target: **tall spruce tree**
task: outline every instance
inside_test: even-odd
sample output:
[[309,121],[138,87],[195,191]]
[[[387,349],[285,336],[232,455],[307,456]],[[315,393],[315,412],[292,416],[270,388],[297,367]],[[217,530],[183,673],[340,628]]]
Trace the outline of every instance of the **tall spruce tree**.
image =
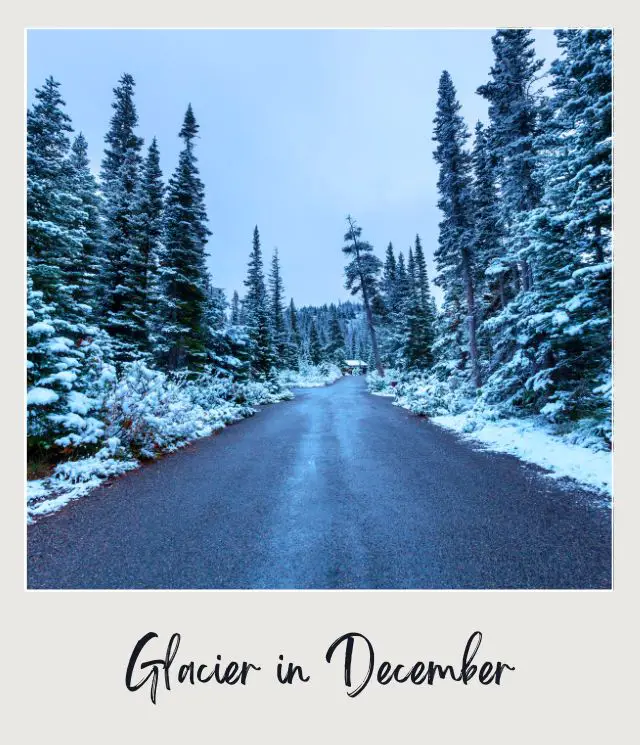
[[269,376],[274,365],[269,318],[269,302],[266,289],[264,275],[262,253],[258,228],[254,226],[253,241],[248,267],[247,277],[244,283],[247,288],[247,293],[244,300],[245,321],[252,347],[252,372],[255,377],[262,378]]
[[491,39],[495,58],[490,72],[491,80],[478,88],[478,93],[489,102],[491,148],[496,159],[500,183],[500,203],[502,207],[502,221],[505,227],[504,258],[518,269],[519,289],[527,292],[533,283],[533,270],[530,262],[528,245],[524,244],[517,231],[521,221],[520,214],[537,207],[541,196],[541,187],[534,175],[537,155],[535,141],[538,131],[538,105],[533,86],[545,61],[536,58],[530,29],[499,29]]
[[[438,273],[437,282],[444,288],[445,304],[451,310],[464,308],[467,336],[467,345],[471,381],[477,389],[481,383],[477,341],[474,278],[474,261],[472,251],[471,172],[471,159],[464,147],[469,135],[460,111],[461,107],[457,99],[454,85],[448,71],[443,71],[439,83],[437,109],[434,125],[434,136],[437,146],[434,157],[439,166],[438,188],[440,195],[438,204],[443,216],[439,226],[439,243],[435,256]],[[456,331],[462,319],[451,317],[449,339],[457,341]],[[450,353],[460,361],[463,350],[450,347]]]
[[240,325],[240,313],[241,315],[240,302],[238,292],[234,290],[232,298],[229,322],[231,326],[236,326]]
[[380,285],[380,295],[384,309],[382,316],[382,324],[380,328],[380,336],[379,340],[382,360],[388,366],[396,366],[398,362],[397,356],[401,346],[398,342],[396,325],[398,308],[401,303],[401,299],[397,292],[397,263],[391,241],[386,249]]
[[189,103],[179,135],[184,144],[177,167],[168,184],[165,211],[164,246],[160,271],[161,293],[159,316],[163,325],[157,330],[156,354],[160,365],[169,370],[185,369],[199,370],[207,363],[211,338],[208,324],[209,298],[209,277],[206,265],[205,247],[209,234],[204,196],[204,187],[200,178],[193,142],[198,135],[199,128]]
[[147,319],[148,335],[155,347],[155,334],[162,321],[157,317],[160,307],[159,294],[161,290],[159,270],[162,259],[163,245],[162,241],[164,222],[164,197],[165,189],[160,163],[159,150],[155,136],[149,147],[143,166],[138,188],[137,201],[139,224],[139,235],[140,257],[143,267],[141,274],[142,286],[142,311]]
[[472,194],[474,222],[473,248],[477,271],[475,279],[479,289],[478,300],[482,302],[486,312],[479,312],[480,317],[492,314],[504,308],[510,297],[508,293],[509,287],[512,283],[509,278],[510,266],[503,259],[502,231],[497,187],[495,159],[491,151],[488,132],[481,122],[477,122],[472,156],[474,179]]
[[396,284],[397,274],[397,265],[392,242],[390,242],[387,247],[385,254],[385,260],[383,265],[382,276],[380,287],[382,297],[387,313],[387,318],[390,320],[393,314],[397,309],[398,303],[400,299],[397,295],[397,288]]
[[299,370],[299,361],[301,349],[301,339],[298,325],[297,312],[293,298],[291,298],[290,304],[287,312],[288,318],[289,335],[287,341],[287,360],[289,369]]
[[90,169],[88,154],[88,145],[85,136],[80,132],[73,141],[69,156],[70,178],[72,191],[79,201],[79,208],[74,226],[81,234],[81,248],[78,255],[76,269],[77,299],[84,307],[88,320],[95,322],[96,318],[94,314],[98,310],[104,266],[104,245],[101,215],[102,204],[97,181]]
[[336,364],[341,366],[344,362],[346,355],[345,339],[343,331],[341,327],[337,309],[334,304],[330,308],[330,316],[328,330],[328,342],[325,348],[325,355],[328,360]]
[[350,214],[346,219],[347,221],[348,229],[344,237],[346,244],[342,250],[351,259],[345,268],[346,280],[346,288],[350,290],[352,295],[361,294],[365,311],[371,343],[372,354],[375,366],[380,376],[384,376],[384,372],[379,351],[372,307],[374,297],[377,295],[377,284],[382,262],[373,253],[373,246],[368,242],[361,239],[362,228],[358,226]]
[[90,325],[91,307],[87,304],[83,257],[89,243],[90,217],[85,209],[86,183],[79,177],[73,153],[69,149],[70,118],[65,113],[58,82],[48,77],[43,87],[36,91],[34,104],[27,114],[27,421],[29,456],[33,456],[34,450],[57,450],[86,441],[92,437],[93,420],[87,416],[92,405],[87,394],[86,353],[99,331]]
[[429,314],[431,307],[431,296],[426,261],[424,253],[419,235],[416,234],[414,254],[416,282],[418,297],[420,305],[425,312]]
[[140,358],[148,350],[148,320],[144,290],[147,267],[144,263],[140,242],[139,219],[136,203],[142,159],[140,152],[144,140],[135,134],[138,118],[133,98],[135,83],[131,75],[125,73],[114,90],[113,115],[105,141],[107,145],[102,163],[101,183],[105,199],[105,230],[106,252],[104,306],[106,328],[113,340],[116,360],[120,363]]
[[309,339],[309,359],[313,365],[319,365],[323,360],[323,351],[318,332],[316,320],[314,320],[311,325]]
[[79,200],[71,191],[70,167],[67,159],[70,144],[69,135],[72,131],[71,121],[64,109],[65,103],[59,91],[60,84],[50,76],[35,93],[35,103],[27,114],[27,252],[30,260],[29,267],[34,290],[41,293],[45,305],[54,304],[59,316],[69,320],[77,320],[77,273],[80,263],[83,233],[76,227],[81,216]]
[[433,348],[435,332],[432,302],[428,279],[425,259],[419,236],[416,235],[415,253],[409,248],[408,273],[409,290],[405,296],[404,309],[404,342],[403,353],[404,363],[408,369],[427,370],[433,363]]
[[272,344],[276,366],[283,367],[287,365],[287,338],[285,320],[285,312],[283,303],[284,291],[281,275],[278,251],[276,247],[273,252],[269,282],[270,296],[269,301],[271,321],[271,330]]

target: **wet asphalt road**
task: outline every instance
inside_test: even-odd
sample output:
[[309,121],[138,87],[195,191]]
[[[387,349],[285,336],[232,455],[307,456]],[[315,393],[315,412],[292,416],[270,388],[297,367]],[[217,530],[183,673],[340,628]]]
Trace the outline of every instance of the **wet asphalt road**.
[[429,422],[393,405],[389,399],[368,395],[362,378],[347,378],[330,387],[297,392],[295,400],[265,407],[255,416],[120,478],[28,528],[28,588],[606,588],[611,586],[611,515],[578,490],[567,490],[511,456],[481,452]]

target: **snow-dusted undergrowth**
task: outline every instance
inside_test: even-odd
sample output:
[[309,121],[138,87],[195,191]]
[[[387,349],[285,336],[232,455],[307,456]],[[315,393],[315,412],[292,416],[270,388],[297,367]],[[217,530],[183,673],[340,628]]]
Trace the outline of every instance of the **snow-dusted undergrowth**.
[[27,514],[29,519],[54,512],[72,500],[85,495],[106,479],[137,467],[141,459],[151,459],[162,453],[171,452],[196,439],[210,435],[231,423],[253,414],[256,406],[290,399],[294,396],[280,381],[236,383],[229,379],[204,375],[193,381],[180,376],[172,377],[135,362],[119,380],[113,375],[102,388],[102,394],[84,408],[84,417],[76,413],[75,427],[80,434],[91,427],[91,438],[85,437],[82,443],[85,447],[90,443],[92,452],[83,457],[79,454],[57,465],[49,477],[27,482]]
[[305,388],[320,387],[332,384],[342,377],[342,373],[340,369],[337,365],[329,363],[322,363],[316,366],[308,364],[302,363],[298,371],[292,370],[286,370],[281,372],[278,377],[279,383],[285,387],[298,388]]
[[493,451],[512,454],[523,460],[548,470],[552,478],[570,478],[607,497],[612,495],[612,466],[611,453],[593,433],[593,423],[586,421],[563,434],[559,426],[541,416],[535,417],[509,417],[488,405],[481,399],[473,399],[469,391],[437,380],[433,377],[407,376],[390,369],[382,379],[374,372],[366,377],[371,394],[394,396],[394,403],[417,414],[429,416],[433,423],[458,433],[463,437]]

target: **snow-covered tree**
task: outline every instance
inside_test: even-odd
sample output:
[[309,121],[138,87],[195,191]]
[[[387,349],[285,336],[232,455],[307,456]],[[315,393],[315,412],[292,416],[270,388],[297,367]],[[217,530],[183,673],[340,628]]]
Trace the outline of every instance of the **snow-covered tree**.
[[368,242],[361,239],[362,228],[356,224],[355,220],[350,215],[346,218],[348,229],[344,237],[345,243],[342,250],[351,259],[345,268],[346,282],[345,287],[350,290],[353,295],[361,294],[365,311],[370,338],[374,364],[380,376],[385,375],[379,352],[373,313],[373,300],[378,291],[378,278],[382,265],[380,259],[374,255],[372,245]]
[[74,151],[69,150],[70,119],[64,111],[58,83],[49,77],[43,87],[36,91],[35,102],[27,117],[27,413],[29,452],[58,450],[93,441],[95,432],[95,420],[86,416],[93,405],[87,395],[87,348],[96,344],[100,332],[90,325],[92,309],[87,296],[94,281],[95,253],[98,249],[99,230],[91,211],[95,204],[94,184],[86,177],[85,146],[82,139],[76,139]]
[[210,335],[208,322],[209,300],[209,278],[206,262],[205,248],[209,234],[204,196],[204,186],[200,178],[194,149],[199,127],[195,119],[191,105],[189,105],[179,135],[184,144],[179,156],[178,165],[168,184],[165,207],[164,245],[160,270],[160,287],[159,316],[162,326],[157,330],[156,354],[159,362],[165,369],[174,370],[185,368],[191,370],[201,369],[209,360]]
[[270,292],[269,303],[271,322],[271,337],[276,366],[281,367],[286,366],[287,360],[287,337],[285,321],[284,296],[284,291],[277,248],[275,248],[272,258],[271,269],[269,277],[269,288]]
[[505,229],[504,248],[504,259],[518,268],[519,290],[528,291],[534,279],[526,245],[516,237],[515,231],[520,222],[519,214],[535,208],[541,199],[541,187],[534,175],[537,155],[535,141],[538,131],[538,102],[534,86],[545,61],[536,58],[530,29],[499,29],[491,39],[495,58],[490,73],[491,80],[478,88],[478,93],[488,101],[492,153],[496,160],[500,184],[500,202]]
[[82,216],[80,199],[72,193],[73,182],[68,157],[70,144],[69,135],[72,131],[71,122],[64,109],[65,104],[59,91],[60,84],[49,76],[43,86],[35,91],[35,103],[27,114],[27,252],[30,259],[30,270],[34,290],[41,292],[45,304],[54,303],[59,316],[71,321],[83,316],[82,310],[78,305],[79,288],[77,282],[84,235],[79,225]]
[[[455,88],[448,72],[444,70],[439,81],[437,110],[434,122],[434,139],[437,144],[434,157],[439,166],[438,190],[440,195],[438,205],[444,217],[440,223],[439,243],[435,256],[438,273],[436,281],[444,290],[446,304],[450,311],[464,311],[466,328],[466,350],[452,348],[448,352],[457,360],[463,361],[465,350],[468,354],[471,381],[477,389],[481,384],[477,344],[474,275],[474,263],[472,245],[471,158],[465,147],[469,134],[460,112],[461,106],[457,99]],[[448,334],[452,339],[457,335],[454,330],[460,327],[462,318],[448,316],[450,330]]]
[[138,184],[137,200],[140,258],[143,266],[141,294],[143,304],[141,310],[147,320],[147,335],[155,347],[155,332],[163,323],[158,317],[161,287],[159,270],[163,257],[164,197],[165,189],[157,141],[154,136],[148,150],[147,155],[142,166],[141,177]]
[[299,370],[299,361],[301,350],[301,339],[298,326],[297,311],[292,297],[287,312],[288,327],[287,350],[287,365],[290,369]]
[[330,317],[328,329],[328,341],[324,351],[327,360],[341,367],[346,357],[345,338],[341,327],[336,305],[330,306]]
[[73,141],[68,159],[70,184],[71,191],[79,201],[74,227],[80,232],[81,248],[74,267],[77,300],[84,306],[83,310],[91,322],[97,321],[95,314],[98,309],[102,283],[102,275],[104,268],[104,243],[101,216],[102,204],[97,181],[90,169],[88,154],[88,144],[83,134],[79,133]]
[[256,377],[261,378],[269,376],[274,365],[269,318],[269,301],[265,284],[262,254],[258,227],[254,226],[253,241],[245,284],[247,291],[244,301],[245,322],[251,342],[252,372]]
[[540,152],[536,177],[544,187],[540,206],[530,212],[523,231],[530,244],[535,274],[534,290],[528,298],[518,328],[519,340],[526,360],[523,404],[556,420],[590,417],[600,422],[601,433],[610,426],[611,314],[611,117],[612,107],[611,32],[606,30],[556,31],[562,55],[551,67],[553,96],[547,107],[544,130],[536,142]]
[[240,306],[240,301],[238,293],[236,290],[234,290],[231,303],[230,317],[229,320],[231,326],[238,326],[240,323],[240,315],[241,311]]
[[312,364],[317,365],[323,361],[323,351],[319,336],[316,322],[314,321],[311,326],[309,340],[309,351],[308,349],[309,358]]
[[137,359],[147,352],[148,344],[148,318],[145,288],[147,271],[142,250],[136,197],[138,193],[140,175],[142,139],[135,133],[138,118],[133,98],[135,83],[131,75],[125,73],[114,90],[113,115],[105,141],[107,145],[102,163],[101,182],[105,198],[105,229],[106,251],[104,306],[106,328],[113,340],[116,359],[120,363]]
[[435,332],[432,301],[428,279],[425,259],[419,236],[416,235],[415,253],[410,247],[407,274],[408,288],[403,305],[404,328],[403,365],[409,369],[426,370],[433,364],[433,349]]

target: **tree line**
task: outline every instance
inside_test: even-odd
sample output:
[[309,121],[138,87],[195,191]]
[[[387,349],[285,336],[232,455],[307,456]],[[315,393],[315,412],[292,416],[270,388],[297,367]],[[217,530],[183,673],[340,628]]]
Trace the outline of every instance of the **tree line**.
[[434,377],[511,415],[541,414],[558,423],[590,420],[594,431],[609,443],[611,431],[612,119],[611,30],[600,29],[555,31],[560,56],[550,64],[548,91],[539,83],[544,62],[536,57],[529,29],[498,30],[492,38],[494,61],[487,83],[476,90],[488,103],[488,124],[476,123],[472,145],[452,78],[446,70],[441,74],[433,132],[434,158],[439,167],[438,204],[442,217],[434,256],[437,273],[434,280],[443,293],[442,307],[436,312],[431,295],[422,246],[418,236],[406,259],[389,244],[383,263],[360,237],[361,230],[349,217],[344,250],[351,260],[347,268],[347,287],[360,294],[367,311],[371,341],[379,372],[385,365]]
[[224,375],[240,380],[274,381],[279,369],[297,369],[301,363],[339,362],[346,352],[346,315],[355,315],[353,303],[339,310],[333,305],[331,321],[317,309],[310,324],[305,313],[299,326],[293,298],[286,307],[278,252],[276,248],[266,277],[258,227],[254,229],[243,299],[235,292],[229,305],[222,290],[214,286],[206,264],[209,235],[204,186],[199,173],[196,152],[199,127],[190,103],[177,136],[183,141],[177,166],[165,185],[161,168],[159,145],[154,137],[145,152],[139,134],[132,75],[123,74],[114,90],[113,109],[99,179],[90,170],[87,141],[80,131],[75,137],[58,82],[50,77],[36,92],[27,116],[27,381],[28,437],[30,449],[58,450],[92,442],[91,428],[100,429],[100,422],[90,416],[94,394],[105,375],[122,375],[133,362],[171,374]]

